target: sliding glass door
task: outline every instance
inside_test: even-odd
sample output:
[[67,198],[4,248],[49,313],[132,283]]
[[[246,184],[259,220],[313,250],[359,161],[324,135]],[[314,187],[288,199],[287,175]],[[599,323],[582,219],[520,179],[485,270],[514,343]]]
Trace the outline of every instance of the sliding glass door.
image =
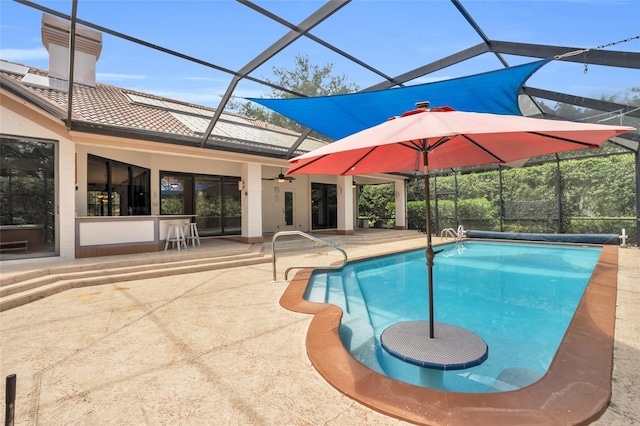
[[161,172],[161,214],[172,215],[195,215],[200,236],[233,235],[241,234],[241,200],[238,188],[239,177],[188,174],[169,172]]

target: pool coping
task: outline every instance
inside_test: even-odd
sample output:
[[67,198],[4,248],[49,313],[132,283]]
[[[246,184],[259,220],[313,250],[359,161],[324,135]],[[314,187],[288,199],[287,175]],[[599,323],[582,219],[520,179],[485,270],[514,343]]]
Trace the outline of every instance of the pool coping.
[[[314,314],[307,333],[306,344],[308,357],[318,372],[334,387],[347,396],[376,411],[410,423],[433,425],[477,425],[550,424],[575,425],[588,424],[598,419],[607,408],[611,397],[611,386],[617,288],[618,246],[602,246],[602,252],[574,316],[547,372],[540,380],[526,387],[513,391],[480,394],[442,391],[415,386],[389,378],[370,369],[351,356],[340,340],[339,331],[342,310],[337,306],[306,301],[303,296],[313,269],[299,270],[279,300],[281,306],[294,312]],[[384,255],[399,253],[392,250]]]

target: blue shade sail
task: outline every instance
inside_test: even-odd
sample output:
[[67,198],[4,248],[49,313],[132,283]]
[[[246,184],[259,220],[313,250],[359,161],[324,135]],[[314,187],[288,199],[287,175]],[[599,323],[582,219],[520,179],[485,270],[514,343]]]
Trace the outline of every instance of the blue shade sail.
[[490,113],[504,115],[522,115],[518,105],[518,95],[523,84],[531,75],[551,59],[546,59],[540,61],[460,78],[406,87],[348,94],[317,97],[279,99],[251,98],[246,99],[271,109],[305,126],[334,139],[339,139],[381,123],[392,117],[414,109],[416,102],[429,101],[432,107],[449,106],[459,111]]

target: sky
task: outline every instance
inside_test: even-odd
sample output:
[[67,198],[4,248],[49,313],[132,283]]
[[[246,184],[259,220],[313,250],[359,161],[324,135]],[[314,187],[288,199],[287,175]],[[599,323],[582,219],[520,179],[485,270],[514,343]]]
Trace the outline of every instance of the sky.
[[[78,18],[233,71],[241,69],[288,32],[288,28],[238,2],[230,0],[78,0]],[[482,40],[449,0],[353,0],[312,30],[311,33],[389,76],[396,76],[479,44]],[[489,39],[592,49],[613,43],[607,50],[640,52],[640,0],[460,0],[462,5],[479,25]],[[97,81],[108,84],[188,102],[215,107],[231,83],[230,74],[166,54],[104,33],[103,48],[97,64]],[[553,60],[529,79],[528,86],[593,98],[623,94],[631,87],[640,87],[640,70],[622,69],[591,65],[575,64]],[[10,0],[0,0],[0,59],[43,69],[48,69],[48,54],[43,46],[40,32],[42,11]],[[306,38],[301,38],[251,73],[255,78],[274,80],[273,69],[294,69],[296,55],[308,56],[311,63],[321,66],[331,63],[334,75],[344,75],[348,81],[365,88],[381,82],[384,78]],[[464,76],[502,68],[501,62],[491,53],[464,62],[410,82],[416,84]],[[321,1],[299,0],[260,1],[254,0],[255,4],[297,25],[326,3]],[[271,92],[270,87],[242,80],[234,92],[235,98],[264,96]],[[33,1],[42,6],[71,15],[72,0]],[[504,59],[512,66],[538,59],[506,55]]]

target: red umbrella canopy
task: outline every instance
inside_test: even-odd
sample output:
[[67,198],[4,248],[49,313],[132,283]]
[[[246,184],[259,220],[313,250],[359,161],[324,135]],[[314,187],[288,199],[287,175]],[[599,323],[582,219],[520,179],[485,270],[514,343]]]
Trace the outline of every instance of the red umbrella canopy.
[[497,163],[506,163],[531,157],[564,151],[599,147],[607,140],[616,135],[635,131],[633,127],[604,125],[532,118],[516,116],[456,111],[448,107],[429,109],[419,109],[354,134],[303,155],[290,160],[290,169],[287,174],[318,174],[349,175],[373,173],[418,171],[424,168],[424,151],[428,152],[428,167],[435,169],[459,167]]

